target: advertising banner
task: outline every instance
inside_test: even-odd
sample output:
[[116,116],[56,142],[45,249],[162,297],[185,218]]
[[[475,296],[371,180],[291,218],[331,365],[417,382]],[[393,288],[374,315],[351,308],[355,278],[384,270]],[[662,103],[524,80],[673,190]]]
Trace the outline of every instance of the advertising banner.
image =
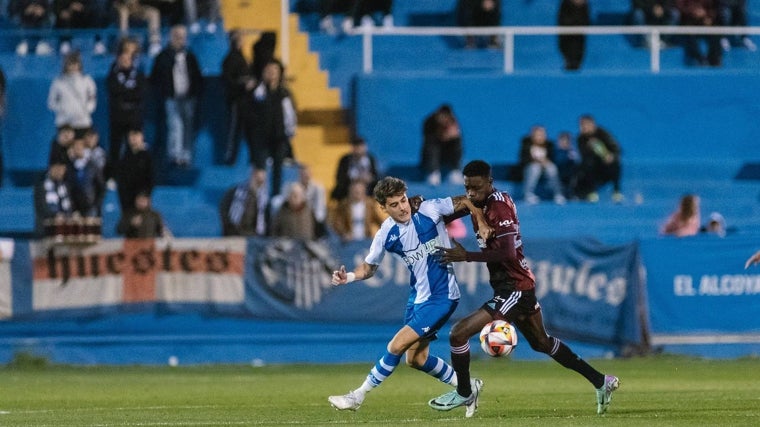
[[[330,283],[331,272],[342,264],[350,270],[363,261],[370,242],[358,242],[332,246],[311,242],[306,244],[285,240],[249,239],[246,264],[253,267],[247,270],[246,281],[250,294],[247,303],[251,313],[258,318],[351,322],[374,321],[400,323],[409,293],[409,272],[402,261],[392,256],[385,257],[375,276],[366,281],[354,282],[345,286],[332,287]],[[544,319],[547,329],[563,337],[593,343],[620,345],[641,343],[645,326],[641,314],[645,309],[646,298],[637,244],[607,246],[591,241],[532,241],[527,246],[529,263],[537,279],[537,295],[544,309]],[[455,267],[462,297],[453,318],[458,319],[475,310],[493,296],[488,280],[488,272],[484,263],[457,263]]]
[[733,237],[721,239],[710,236],[661,239],[642,244],[642,255],[648,269],[650,303],[651,327],[655,344],[760,343],[760,318],[757,314],[760,307],[760,270],[757,266],[744,270],[744,264],[747,258],[758,249],[757,240],[752,238]]
[[[38,242],[18,243],[12,263],[12,285],[0,289],[0,308],[6,319],[69,319],[135,312],[184,313],[275,320],[346,323],[368,322],[401,324],[409,293],[410,274],[405,263],[394,256],[386,256],[373,278],[334,288],[330,283],[332,271],[342,265],[352,270],[366,255],[371,241],[343,243],[337,241],[303,242],[286,239],[249,238],[237,239],[106,240],[83,248],[58,246]],[[644,299],[637,244],[609,246],[587,241],[553,240],[527,243],[528,262],[537,277],[537,295],[542,305],[546,329],[560,337],[610,345],[623,345],[641,342],[643,325],[639,316]],[[455,267],[462,296],[453,320],[474,311],[493,296],[485,263],[457,263]]]
[[241,308],[245,298],[243,279],[245,239],[109,239],[90,246],[55,245],[39,241],[17,246],[12,264],[13,270],[11,285],[13,318],[33,317],[72,317],[140,310],[150,307],[168,311],[183,310],[185,304],[201,305],[203,309],[238,312]]

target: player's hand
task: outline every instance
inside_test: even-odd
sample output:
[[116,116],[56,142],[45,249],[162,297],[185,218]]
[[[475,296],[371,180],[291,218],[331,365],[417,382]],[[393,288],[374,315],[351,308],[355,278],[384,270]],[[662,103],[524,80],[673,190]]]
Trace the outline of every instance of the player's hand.
[[492,227],[483,219],[482,221],[478,220],[478,230],[477,235],[484,241],[486,241],[493,237],[495,232],[494,228]]
[[413,214],[417,213],[421,204],[424,200],[424,197],[420,195],[416,195],[409,198],[409,202],[411,210],[412,215]]
[[746,269],[755,264],[756,264],[760,263],[760,251],[758,251],[748,259],[745,264],[745,269]]
[[341,265],[339,269],[334,271],[332,275],[331,284],[335,286],[343,285],[347,283],[347,274],[345,266]]
[[439,262],[444,263],[459,262],[466,261],[466,251],[464,247],[454,239],[452,238],[453,248],[448,248],[437,246],[436,248],[439,252]]

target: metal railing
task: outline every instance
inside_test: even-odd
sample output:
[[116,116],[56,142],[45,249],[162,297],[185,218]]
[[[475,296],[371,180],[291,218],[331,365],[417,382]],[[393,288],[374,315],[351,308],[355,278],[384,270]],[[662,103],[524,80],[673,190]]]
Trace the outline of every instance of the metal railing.
[[[538,26],[484,27],[400,27],[386,28],[366,26],[354,29],[349,35],[362,37],[363,70],[365,74],[373,72],[373,37],[398,36],[500,36],[503,40],[502,46],[503,54],[503,71],[507,74],[513,73],[515,69],[515,36],[534,36],[583,34],[592,36],[597,35],[636,35],[649,36],[656,40],[663,34],[683,35],[760,35],[760,27],[714,27],[692,26]],[[657,74],[660,70],[660,61],[661,49],[658,43],[654,43],[650,51],[650,71]]]

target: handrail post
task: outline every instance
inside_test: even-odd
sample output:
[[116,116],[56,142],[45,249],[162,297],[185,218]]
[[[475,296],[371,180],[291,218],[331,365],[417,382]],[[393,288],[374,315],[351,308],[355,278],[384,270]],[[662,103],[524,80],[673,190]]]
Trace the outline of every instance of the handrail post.
[[650,35],[651,39],[651,49],[650,53],[651,71],[654,73],[660,73],[660,57],[661,51],[660,42],[660,32],[657,30],[653,30]]
[[504,59],[504,72],[507,74],[512,74],[514,71],[514,41],[515,34],[514,30],[508,30],[504,32],[504,43],[503,47]]
[[289,13],[290,9],[289,0],[281,0],[281,33],[280,37],[281,39],[280,46],[281,54],[281,58],[283,65],[287,67],[289,63],[289,40],[290,36],[289,31]]
[[372,73],[373,69],[372,34],[372,29],[364,26],[362,35],[363,49],[363,72],[366,74]]

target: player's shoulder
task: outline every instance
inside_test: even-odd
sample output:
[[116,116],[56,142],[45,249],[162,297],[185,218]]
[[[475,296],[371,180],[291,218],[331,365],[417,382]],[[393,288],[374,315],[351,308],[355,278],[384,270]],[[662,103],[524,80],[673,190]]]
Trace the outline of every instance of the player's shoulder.
[[487,204],[499,204],[504,203],[508,205],[512,205],[514,204],[513,200],[509,194],[505,191],[496,190],[490,194],[487,199]]

